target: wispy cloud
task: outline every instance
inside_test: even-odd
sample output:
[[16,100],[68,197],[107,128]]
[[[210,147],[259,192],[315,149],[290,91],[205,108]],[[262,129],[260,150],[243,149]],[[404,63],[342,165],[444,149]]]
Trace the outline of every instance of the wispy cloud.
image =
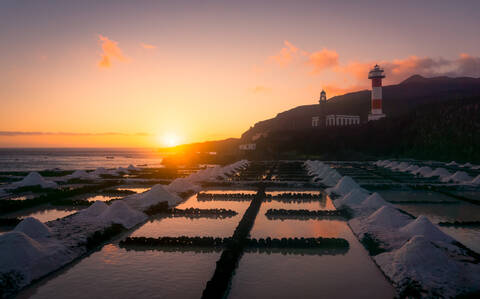
[[156,49],[157,47],[155,45],[144,43],[140,43],[141,47],[145,49]]
[[110,39],[102,35],[99,35],[99,42],[101,46],[102,50],[101,58],[99,62],[98,61],[98,66],[102,68],[108,68],[112,66],[112,61],[114,60],[120,62],[125,62],[129,59],[124,55],[122,51],[119,47],[117,42]]
[[130,134],[131,133],[111,132],[92,133],[64,132],[52,132],[30,131],[0,131],[0,136],[40,136],[44,135],[53,136],[151,136],[151,134],[146,133],[142,132]]
[[269,57],[269,61],[273,62],[277,64],[282,67],[289,65],[298,54],[300,50],[288,41],[286,39],[284,42],[284,47],[276,54]]

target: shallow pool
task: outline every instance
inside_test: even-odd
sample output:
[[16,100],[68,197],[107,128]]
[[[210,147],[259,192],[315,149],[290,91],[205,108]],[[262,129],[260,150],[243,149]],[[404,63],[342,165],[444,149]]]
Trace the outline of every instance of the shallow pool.
[[215,268],[215,264],[221,253],[217,252],[206,253],[184,252],[169,252],[150,250],[141,251],[125,250],[114,244],[109,244],[61,272],[42,281],[22,292],[17,298],[153,298],[200,298],[207,281],[212,277]]
[[96,196],[88,197],[86,200],[90,202],[99,201],[100,201],[104,202],[121,198],[121,197],[116,196],[100,195],[94,195]]
[[62,218],[75,213],[79,210],[77,209],[59,209],[55,208],[51,209],[50,208],[48,209],[44,209],[35,211],[27,214],[22,214],[21,216],[17,216],[22,219],[28,217],[33,217],[37,219],[42,222],[46,222],[58,219],[58,218]]
[[264,214],[266,210],[272,207],[271,203],[263,203],[251,233],[251,237],[260,238],[273,237],[277,238],[288,237],[330,237],[345,238],[351,245],[346,253],[334,255],[306,254],[300,251],[296,254],[276,253],[272,254],[252,253],[245,253],[240,261],[239,266],[233,279],[229,298],[330,298],[394,298],[394,289],[373,262],[363,247],[356,239],[345,221],[331,220],[268,220]]

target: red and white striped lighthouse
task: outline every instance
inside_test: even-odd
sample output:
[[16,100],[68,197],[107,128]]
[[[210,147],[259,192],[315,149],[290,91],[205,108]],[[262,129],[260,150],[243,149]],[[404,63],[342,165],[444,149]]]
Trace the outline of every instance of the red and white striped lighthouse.
[[381,119],[386,116],[382,110],[382,78],[385,78],[384,71],[376,64],[373,69],[369,71],[368,78],[372,80],[371,104],[371,112],[368,116],[368,121]]

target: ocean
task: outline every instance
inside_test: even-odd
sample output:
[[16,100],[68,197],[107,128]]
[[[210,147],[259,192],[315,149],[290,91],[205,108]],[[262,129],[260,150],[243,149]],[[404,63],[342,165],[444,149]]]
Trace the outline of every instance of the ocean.
[[81,170],[94,169],[100,167],[110,168],[121,167],[126,167],[131,164],[135,166],[152,167],[160,167],[162,162],[162,154],[154,149],[146,149],[98,148],[0,148],[0,171],[37,171],[51,169],[72,170],[83,169]]

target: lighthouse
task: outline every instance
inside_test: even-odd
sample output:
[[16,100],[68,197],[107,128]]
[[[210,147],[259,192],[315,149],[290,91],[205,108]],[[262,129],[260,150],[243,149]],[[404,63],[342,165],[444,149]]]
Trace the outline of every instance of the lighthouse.
[[377,120],[382,118],[386,116],[382,110],[382,78],[385,78],[384,71],[376,64],[373,69],[369,71],[368,78],[372,80],[371,104],[371,111],[368,116],[368,121]]

